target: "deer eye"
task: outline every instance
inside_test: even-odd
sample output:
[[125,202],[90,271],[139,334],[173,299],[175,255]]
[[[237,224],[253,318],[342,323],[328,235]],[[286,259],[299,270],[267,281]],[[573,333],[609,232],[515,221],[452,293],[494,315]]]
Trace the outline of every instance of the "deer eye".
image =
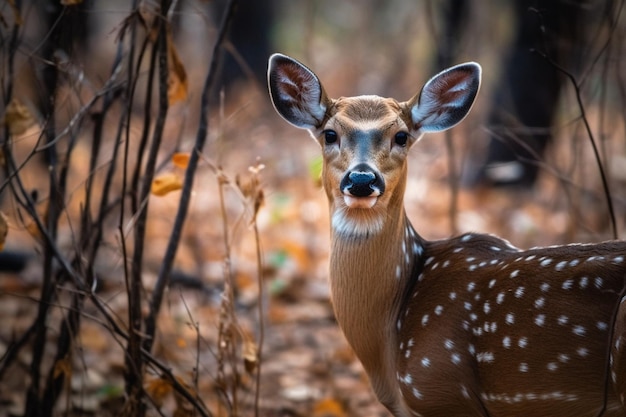
[[395,144],[404,148],[407,144],[409,136],[407,132],[402,132],[402,131],[395,134],[394,140]]
[[325,144],[329,145],[334,144],[338,141],[338,136],[336,132],[332,130],[327,130],[323,132],[324,136]]

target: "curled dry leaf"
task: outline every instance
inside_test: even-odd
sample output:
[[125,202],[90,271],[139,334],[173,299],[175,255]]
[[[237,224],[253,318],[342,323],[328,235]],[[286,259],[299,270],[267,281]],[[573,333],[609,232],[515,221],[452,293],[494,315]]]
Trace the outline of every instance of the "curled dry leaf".
[[4,119],[5,124],[8,126],[9,130],[12,135],[20,135],[24,133],[37,122],[26,105],[22,104],[17,98],[13,98],[7,107]]
[[6,216],[0,210],[0,251],[2,251],[3,250],[8,232],[8,222]]
[[54,368],[53,374],[54,378],[57,378],[63,375],[66,377],[70,377],[72,373],[72,369],[70,361],[68,357],[59,360],[55,363]]
[[244,365],[246,370],[249,374],[253,374],[257,367],[258,363],[258,349],[256,343],[247,336],[244,341],[243,352]]
[[151,194],[158,196],[164,196],[173,191],[182,189],[183,184],[180,176],[174,173],[165,173],[160,175],[153,180],[151,187]]
[[188,81],[186,71],[175,48],[171,31],[169,29],[167,35],[168,57],[169,70],[168,85],[168,94],[169,104],[172,105],[176,103],[187,99],[188,89]]

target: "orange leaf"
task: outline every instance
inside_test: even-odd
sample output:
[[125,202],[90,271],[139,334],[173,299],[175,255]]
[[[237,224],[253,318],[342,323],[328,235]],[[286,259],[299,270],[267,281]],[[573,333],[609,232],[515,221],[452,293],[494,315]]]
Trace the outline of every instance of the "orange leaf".
[[177,153],[175,153],[172,157],[172,161],[175,166],[180,167],[178,168],[186,169],[188,165],[190,157],[190,154],[186,152],[185,153],[181,152]]
[[168,82],[168,96],[170,105],[177,103],[177,102],[186,100],[188,92],[188,81],[186,71],[175,48],[170,29],[167,36],[169,73]]
[[346,417],[346,413],[343,405],[338,401],[329,397],[324,399],[320,400],[315,404],[313,413],[313,417]]
[[165,173],[155,178],[152,183],[151,189],[151,193],[157,196],[164,196],[173,191],[182,189],[182,182],[179,176],[173,173]]
[[171,385],[168,381],[163,378],[155,378],[148,383],[146,387],[146,391],[150,396],[158,407],[161,407],[163,403],[167,396],[171,393],[173,389]]

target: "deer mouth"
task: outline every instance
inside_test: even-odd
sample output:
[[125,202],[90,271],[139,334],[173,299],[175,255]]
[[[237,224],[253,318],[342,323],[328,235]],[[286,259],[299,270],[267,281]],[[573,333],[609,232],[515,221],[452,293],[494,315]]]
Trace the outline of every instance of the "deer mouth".
[[376,203],[378,199],[378,196],[372,196],[374,195],[363,197],[357,197],[352,195],[348,195],[344,194],[343,196],[344,202],[348,208],[355,209],[371,209]]

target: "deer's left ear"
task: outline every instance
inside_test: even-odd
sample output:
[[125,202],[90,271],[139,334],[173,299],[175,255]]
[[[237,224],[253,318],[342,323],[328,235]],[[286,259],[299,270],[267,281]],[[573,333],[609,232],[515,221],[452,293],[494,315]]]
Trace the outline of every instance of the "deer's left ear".
[[437,74],[426,83],[419,94],[412,98],[409,102],[409,106],[414,129],[423,132],[429,132],[442,131],[450,128],[462,121],[469,112],[476,98],[481,83],[481,68],[479,64],[471,62],[452,67]]
[[324,121],[329,101],[317,76],[308,68],[294,59],[281,54],[275,54],[270,57],[268,68],[268,84],[272,101],[277,112],[287,121],[297,127],[307,129],[315,129],[320,127]]

